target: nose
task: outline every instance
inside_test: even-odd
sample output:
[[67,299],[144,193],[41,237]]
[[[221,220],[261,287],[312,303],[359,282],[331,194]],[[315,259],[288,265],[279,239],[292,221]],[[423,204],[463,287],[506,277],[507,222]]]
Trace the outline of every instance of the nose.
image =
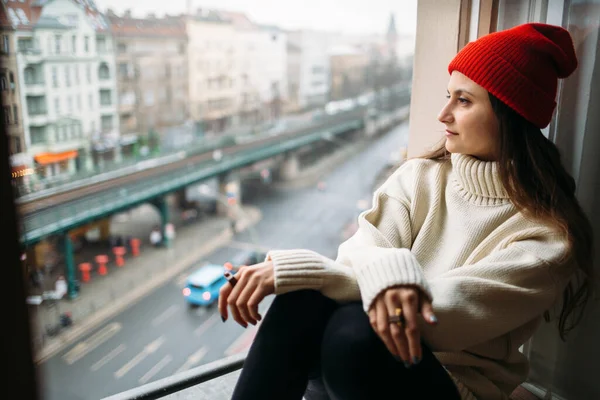
[[447,103],[442,109],[439,113],[437,117],[438,121],[445,124],[450,123],[453,121],[453,117],[450,108],[450,103]]

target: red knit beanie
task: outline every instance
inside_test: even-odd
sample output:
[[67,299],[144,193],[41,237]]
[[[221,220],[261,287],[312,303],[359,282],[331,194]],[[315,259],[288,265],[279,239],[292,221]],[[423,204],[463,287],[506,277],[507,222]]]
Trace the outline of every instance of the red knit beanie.
[[576,68],[578,63],[571,36],[568,31],[559,26],[537,23],[527,23],[510,29],[489,34],[467,44],[455,57],[448,66],[449,73],[455,70],[460,72],[487,90],[526,119],[541,129],[549,124],[556,105],[558,78],[567,78]]

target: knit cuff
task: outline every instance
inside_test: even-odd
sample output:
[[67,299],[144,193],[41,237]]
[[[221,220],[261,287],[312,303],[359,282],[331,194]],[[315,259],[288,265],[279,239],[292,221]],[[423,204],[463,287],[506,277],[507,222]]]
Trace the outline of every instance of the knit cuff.
[[379,294],[386,289],[394,286],[403,285],[415,285],[431,300],[432,296],[427,283],[422,273],[422,269],[419,263],[409,249],[400,248],[383,258],[378,259],[368,264],[359,267],[355,267],[356,275],[362,298],[364,310],[368,312],[372,303]]
[[323,284],[323,276],[321,273],[325,268],[324,258],[314,251],[301,249],[299,250],[275,250],[269,251],[266,257],[266,261],[273,261],[274,269],[275,295],[277,295],[297,290],[308,289],[320,290]]

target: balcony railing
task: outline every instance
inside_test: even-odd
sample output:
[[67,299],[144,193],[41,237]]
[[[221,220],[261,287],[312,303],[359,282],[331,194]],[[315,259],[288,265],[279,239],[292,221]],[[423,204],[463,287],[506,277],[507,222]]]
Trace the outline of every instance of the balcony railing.
[[41,55],[42,52],[41,49],[32,47],[24,47],[18,49],[18,53],[24,54],[27,55]]
[[103,399],[104,400],[152,400],[161,398],[210,381],[241,369],[246,359],[247,353],[241,353],[218,360],[199,367],[164,378]]

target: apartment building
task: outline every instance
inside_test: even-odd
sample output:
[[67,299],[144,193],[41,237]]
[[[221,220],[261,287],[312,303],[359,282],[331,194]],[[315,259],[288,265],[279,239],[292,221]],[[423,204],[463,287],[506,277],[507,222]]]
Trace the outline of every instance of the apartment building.
[[130,10],[119,16],[109,11],[108,15],[114,40],[116,44],[117,81],[118,91],[118,110],[122,135],[130,141],[135,141],[139,137],[151,137],[154,131],[163,139],[174,128],[184,125],[189,117],[188,72],[186,23],[184,16],[167,16],[159,18],[150,13],[146,18],[132,18]]
[[16,92],[20,100],[13,102],[12,118],[15,118],[14,105],[21,114],[22,137],[13,139],[15,154],[13,158],[33,169],[36,177],[49,179],[100,165],[106,160],[119,159],[119,127],[116,115],[116,89],[114,55],[109,25],[92,0],[56,0],[49,2],[23,0],[5,2],[1,10],[3,29],[12,31],[12,35],[8,35],[8,49],[16,53],[13,73]]

